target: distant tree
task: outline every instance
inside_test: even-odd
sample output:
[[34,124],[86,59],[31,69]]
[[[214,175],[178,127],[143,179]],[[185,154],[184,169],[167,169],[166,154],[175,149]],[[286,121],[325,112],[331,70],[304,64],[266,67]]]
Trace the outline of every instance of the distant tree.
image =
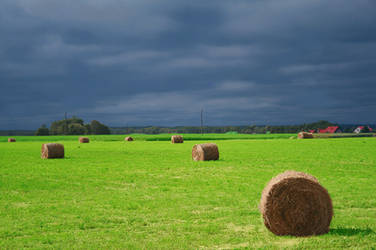
[[368,124],[366,127],[365,125],[361,132],[364,133],[369,133],[370,131]]
[[93,120],[90,125],[91,134],[109,134],[111,133],[109,128],[105,125],[100,123],[99,121]]
[[87,130],[86,127],[79,123],[72,123],[68,125],[68,134],[73,135],[80,135],[87,134]]
[[90,124],[86,124],[84,125],[86,129],[86,134],[91,134],[91,128]]
[[35,133],[36,136],[40,136],[49,135],[49,130],[46,126],[45,124],[42,124],[40,128],[39,127]]
[[72,135],[95,134],[110,134],[110,129],[105,125],[95,120],[93,121],[89,124],[84,124],[84,123],[83,119],[73,116],[72,118],[55,121],[51,124],[49,132],[52,135]]

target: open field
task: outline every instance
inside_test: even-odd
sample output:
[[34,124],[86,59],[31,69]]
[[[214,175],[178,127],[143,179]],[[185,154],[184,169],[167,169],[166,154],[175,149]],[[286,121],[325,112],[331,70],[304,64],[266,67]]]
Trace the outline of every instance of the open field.
[[[376,138],[358,138],[307,140],[285,140],[292,135],[184,135],[185,142],[181,144],[172,144],[168,142],[170,135],[132,135],[137,141],[124,143],[122,135],[90,136],[90,144],[79,144],[76,136],[16,137],[17,143],[6,143],[7,137],[0,137],[0,249],[29,247],[36,248],[136,248],[153,249],[157,248],[180,249],[286,248],[376,248]],[[274,176],[286,170],[302,171],[314,175],[329,192],[333,200],[334,216],[329,234],[309,238],[278,237],[269,232],[264,226],[258,208],[261,193],[266,183]],[[192,162],[191,149],[195,143],[216,142],[220,151],[220,160],[213,162]],[[66,159],[40,160],[41,143],[46,142],[60,142],[65,145]]]

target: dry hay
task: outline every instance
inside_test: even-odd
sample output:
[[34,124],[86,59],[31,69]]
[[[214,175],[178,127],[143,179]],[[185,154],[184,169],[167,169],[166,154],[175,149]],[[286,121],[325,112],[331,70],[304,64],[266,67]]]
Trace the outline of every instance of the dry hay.
[[79,140],[80,143],[89,143],[89,141],[90,141],[88,137],[80,137]]
[[41,158],[45,159],[56,158],[64,158],[64,147],[62,144],[52,143],[48,143],[46,144],[42,144],[41,153]]
[[219,159],[219,153],[217,145],[213,143],[207,143],[203,144],[195,144],[192,150],[192,159],[196,161],[200,161],[217,160]]
[[123,140],[128,141],[133,141],[134,139],[133,138],[129,136],[130,137],[127,137]]
[[260,205],[260,211],[263,217],[265,226],[272,232],[277,235],[307,236],[324,234],[329,232],[329,228],[333,213],[332,201],[326,189],[320,185],[316,178],[306,173],[293,171],[286,171],[272,179],[263,190]]
[[8,138],[8,142],[16,142],[16,139],[14,138]]
[[301,132],[299,133],[298,134],[298,138],[301,139],[309,139],[313,138],[313,134],[311,133],[305,132]]
[[183,143],[183,137],[180,135],[173,135],[171,138],[171,143]]

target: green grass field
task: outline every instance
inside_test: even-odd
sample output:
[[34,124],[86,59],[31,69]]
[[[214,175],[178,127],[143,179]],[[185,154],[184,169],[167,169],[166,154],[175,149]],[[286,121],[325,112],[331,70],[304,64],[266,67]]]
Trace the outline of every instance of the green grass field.
[[[78,144],[78,136],[44,137],[16,137],[17,143],[6,143],[7,137],[0,137],[0,249],[41,248],[82,248],[179,249],[292,248],[339,249],[346,248],[371,249],[376,247],[376,138],[315,139],[311,140],[287,140],[292,135],[186,135],[184,144],[172,144],[168,142],[169,135],[134,135],[135,142],[123,142],[124,136],[110,135],[106,136],[90,136],[90,144]],[[286,170],[303,171],[314,175],[329,192],[333,201],[334,215],[329,234],[307,238],[279,237],[272,234],[264,226],[258,208],[262,190],[270,178]],[[220,151],[220,161],[192,162],[191,149],[195,143],[216,142]],[[64,143],[66,159],[40,159],[41,144],[47,141]]]

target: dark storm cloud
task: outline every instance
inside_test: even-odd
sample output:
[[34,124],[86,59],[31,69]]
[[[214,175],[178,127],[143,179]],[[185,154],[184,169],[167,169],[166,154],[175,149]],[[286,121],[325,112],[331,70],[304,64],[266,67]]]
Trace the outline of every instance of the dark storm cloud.
[[258,1],[153,1],[149,0],[127,1],[80,1],[5,0],[0,3],[0,129],[25,128],[36,128],[42,123],[48,123],[63,116],[64,112],[82,117],[87,120],[97,119],[113,126],[132,125],[197,125],[200,109],[205,108],[207,124],[282,124],[308,122],[323,119],[339,122],[353,122],[366,123],[375,122],[376,103],[373,96],[376,90],[376,21],[374,1],[323,1],[318,0]]

